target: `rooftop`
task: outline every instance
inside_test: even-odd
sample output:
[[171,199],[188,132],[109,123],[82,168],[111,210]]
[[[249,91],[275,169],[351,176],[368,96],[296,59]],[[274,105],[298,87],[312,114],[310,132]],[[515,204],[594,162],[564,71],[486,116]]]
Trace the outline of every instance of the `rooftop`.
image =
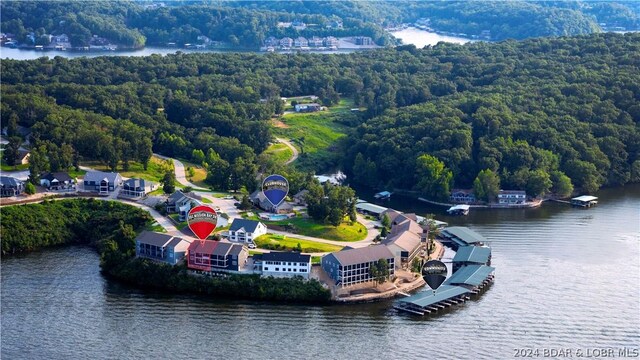
[[260,222],[253,220],[243,219],[239,218],[235,218],[232,223],[229,229],[229,231],[237,231],[241,229],[244,229],[246,233],[247,232],[254,233],[257,228],[260,223]]
[[84,181],[95,182],[99,182],[105,179],[110,183],[115,183],[116,179],[120,176],[118,173],[110,172],[93,171],[89,171],[85,174],[84,179]]
[[570,199],[573,201],[586,202],[594,201],[598,199],[597,197],[588,195],[583,195],[581,196]]
[[453,240],[463,246],[476,243],[485,243],[489,241],[481,235],[470,229],[466,227],[448,227],[441,230],[441,235],[449,239]]
[[355,207],[359,210],[365,211],[376,214],[382,214],[387,208],[373,204],[365,202],[361,202],[363,203],[357,203]]
[[491,256],[491,250],[489,247],[471,246],[462,246],[458,248],[458,249],[452,261],[455,262],[469,262],[481,264],[486,264]]
[[152,245],[160,247],[169,246],[175,246],[180,242],[185,240],[179,237],[175,237],[167,234],[148,231],[144,231],[136,237],[136,241],[138,241],[141,243]]
[[490,274],[494,272],[495,268],[489,266],[481,265],[472,265],[468,266],[465,266],[456,271],[450,278],[445,281],[445,284],[450,285],[462,285],[479,286]]
[[300,253],[296,252],[271,252],[267,253],[262,253],[262,261],[273,261],[296,262],[302,262],[306,263],[310,262],[311,256],[309,255],[304,255]]
[[68,173],[62,172],[49,172],[40,177],[42,178],[40,179],[50,180],[48,181],[58,180],[59,182],[70,181],[72,180]]
[[422,307],[426,307],[433,304],[464,294],[471,292],[465,288],[459,286],[445,285],[441,285],[435,292],[427,290],[406,298],[400,300],[400,302],[410,303]]
[[362,248],[358,248],[331,253],[326,256],[334,256],[339,263],[343,266],[372,262],[381,259],[387,259],[395,257],[385,245],[375,245]]
[[0,185],[4,187],[5,186],[17,187],[18,186],[22,183],[21,181],[15,178],[7,176],[0,176]]

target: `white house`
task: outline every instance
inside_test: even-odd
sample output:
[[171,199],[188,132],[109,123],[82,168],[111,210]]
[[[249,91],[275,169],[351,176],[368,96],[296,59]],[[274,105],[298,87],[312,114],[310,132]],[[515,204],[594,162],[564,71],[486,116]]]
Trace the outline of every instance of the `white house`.
[[262,254],[256,258],[254,255],[254,261],[258,261],[262,266],[262,276],[285,277],[289,277],[300,276],[308,280],[311,269],[311,256],[295,252],[270,252]]
[[256,238],[267,233],[267,229],[266,225],[261,222],[252,220],[242,219],[237,218],[233,220],[233,221],[228,232],[230,241],[241,242],[253,242],[255,238]]
[[507,204],[509,205],[514,204],[523,204],[526,200],[526,192],[519,190],[500,190],[498,196],[498,204]]

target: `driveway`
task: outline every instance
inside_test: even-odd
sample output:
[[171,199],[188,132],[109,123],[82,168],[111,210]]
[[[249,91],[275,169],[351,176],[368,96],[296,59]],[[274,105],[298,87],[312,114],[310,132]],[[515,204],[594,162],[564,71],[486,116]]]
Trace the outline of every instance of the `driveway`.
[[174,165],[174,169],[177,181],[182,185],[191,187],[195,190],[202,189],[202,188],[188,181],[186,176],[184,164],[179,160],[154,153],[153,155],[159,158],[166,160],[172,160]]
[[277,141],[284,144],[292,150],[293,154],[291,158],[283,164],[287,165],[293,162],[298,158],[299,154],[298,150],[287,140],[282,138],[276,138]]

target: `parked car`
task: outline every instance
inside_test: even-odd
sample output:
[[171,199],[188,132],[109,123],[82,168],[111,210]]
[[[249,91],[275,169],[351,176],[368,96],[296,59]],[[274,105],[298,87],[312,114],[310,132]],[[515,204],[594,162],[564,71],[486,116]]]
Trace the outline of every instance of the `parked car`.
[[251,242],[252,243],[248,243],[248,245],[247,245],[249,249],[255,249],[256,247],[256,245],[255,244]]

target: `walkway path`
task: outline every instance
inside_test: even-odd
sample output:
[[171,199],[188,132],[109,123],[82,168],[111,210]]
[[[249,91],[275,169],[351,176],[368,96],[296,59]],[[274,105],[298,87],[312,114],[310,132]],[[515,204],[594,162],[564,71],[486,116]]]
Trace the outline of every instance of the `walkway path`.
[[293,162],[298,158],[299,154],[298,150],[287,140],[285,139],[276,137],[277,141],[284,144],[292,150],[293,154],[291,158],[283,164],[287,165]]
[[186,176],[184,164],[180,161],[174,158],[167,157],[156,153],[154,153],[154,156],[166,160],[172,160],[174,165],[174,169],[177,181],[182,185],[191,187],[195,190],[206,190],[208,189],[203,189],[196,185],[188,181]]

